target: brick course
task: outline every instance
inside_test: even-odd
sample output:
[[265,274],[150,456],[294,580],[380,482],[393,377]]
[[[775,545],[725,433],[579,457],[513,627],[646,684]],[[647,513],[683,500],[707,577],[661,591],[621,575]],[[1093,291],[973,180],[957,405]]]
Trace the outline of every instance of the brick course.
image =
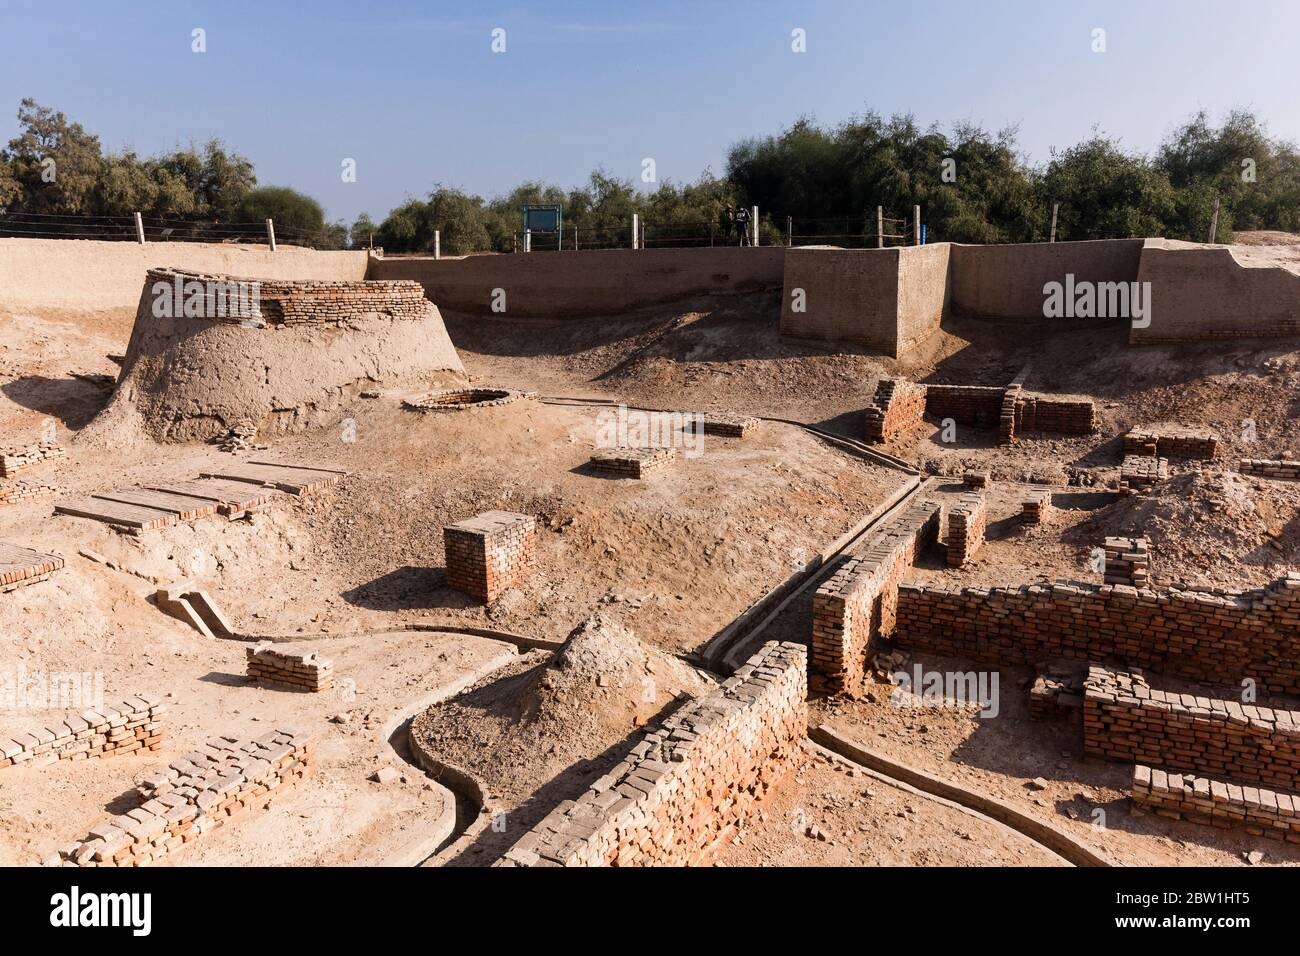
[[167,711],[160,698],[150,695],[139,695],[105,707],[69,714],[56,724],[24,730],[0,732],[0,769],[21,764],[44,766],[60,760],[77,760],[159,750],[163,737],[162,715]]
[[142,805],[93,827],[83,839],[59,851],[62,860],[81,866],[143,866],[163,857],[222,825],[246,809],[264,806],[270,799],[315,772],[317,737],[277,729],[253,741],[227,736],[210,739],[203,746],[170,764],[166,770],[148,777],[138,789]]
[[444,528],[447,580],[449,585],[485,603],[491,603],[503,592],[532,570],[535,562],[536,520],[534,516],[500,511],[490,511]]
[[46,460],[64,457],[67,453],[55,442],[42,441],[32,445],[0,451],[0,477],[13,477],[21,470]]
[[990,664],[1032,664],[1048,658],[1120,662],[1198,681],[1235,683],[1248,677],[1268,692],[1300,694],[1300,573],[1293,572],[1264,588],[1244,591],[1203,592],[1170,588],[1156,589],[1069,582],[998,587],[951,587],[906,583],[898,586],[894,640],[900,647],[962,657]]
[[261,684],[293,690],[320,692],[333,688],[333,660],[321,657],[315,652],[292,652],[264,646],[246,648],[247,676]]
[[1136,763],[1133,772],[1131,797],[1137,807],[1171,819],[1179,819],[1223,829],[1240,828],[1251,834],[1300,844],[1300,794],[1218,780],[1207,777],[1166,771]]
[[1238,471],[1242,474],[1265,478],[1288,479],[1300,479],[1300,460],[1286,459],[1275,460],[1263,459],[1243,459],[1239,460]]
[[1131,429],[1124,437],[1123,454],[1199,460],[1211,460],[1216,457],[1221,440],[1220,436],[1212,430],[1198,427],[1173,425],[1157,425]]
[[799,644],[769,642],[711,694],[688,702],[634,746],[629,754],[576,800],[563,802],[507,852],[498,866],[667,866],[706,865],[727,846],[772,786],[784,774],[807,732],[807,654]]
[[9,484],[0,485],[0,504],[16,504],[21,502],[52,497],[58,494],[58,488],[44,483],[25,480],[19,480]]
[[1127,673],[1092,664],[1089,669],[1084,696],[1084,752],[1089,755],[1250,782],[1285,789],[1294,788],[1300,776],[1300,712],[1260,707],[1224,700],[1151,689],[1140,672]]

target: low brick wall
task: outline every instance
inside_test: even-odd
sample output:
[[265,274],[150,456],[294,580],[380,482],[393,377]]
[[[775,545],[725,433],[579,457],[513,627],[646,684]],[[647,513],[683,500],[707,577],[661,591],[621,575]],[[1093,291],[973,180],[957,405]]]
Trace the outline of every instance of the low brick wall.
[[1097,415],[1093,400],[1084,398],[1078,399],[1050,398],[1039,395],[1022,395],[1016,405],[1016,419],[1015,430],[1019,433],[1044,432],[1067,434],[1091,434],[1097,430]]
[[855,696],[861,694],[866,674],[865,663],[872,637],[893,630],[899,581],[914,564],[916,557],[926,545],[937,541],[941,514],[940,504],[929,499],[913,502],[870,533],[833,574],[818,587],[814,597],[810,660],[810,686],[815,693],[826,696],[840,694]]
[[1028,524],[1040,525],[1049,522],[1053,513],[1052,502],[1052,491],[1048,489],[1034,489],[1027,493],[1022,502],[1022,519]]
[[321,692],[333,688],[333,660],[320,657],[316,652],[293,652],[267,647],[250,647],[246,649],[247,676],[261,684],[308,692]]
[[1135,455],[1198,460],[1214,460],[1222,440],[1214,430],[1189,426],[1159,425],[1131,429],[1124,437],[1123,450],[1125,455]]
[[508,851],[498,866],[674,866],[707,864],[731,841],[762,798],[787,769],[807,732],[807,654],[799,644],[769,642],[713,693],[687,703],[634,746],[628,756],[575,801],[564,801]]
[[1090,666],[1084,694],[1084,753],[1106,759],[1144,764],[1291,789],[1300,777],[1300,711],[1286,711],[1152,689],[1140,674],[1120,672],[1096,665]]
[[675,449],[670,447],[651,447],[649,448],[620,448],[597,452],[589,461],[588,467],[596,472],[612,476],[638,479],[647,477],[666,468],[676,457]]
[[1238,471],[1242,474],[1260,477],[1282,479],[1300,479],[1300,461],[1294,460],[1240,459],[1238,465]]
[[1137,807],[1171,819],[1181,819],[1222,829],[1241,828],[1254,835],[1300,844],[1300,794],[1286,792],[1216,780],[1207,777],[1171,772],[1138,764],[1134,766],[1131,796]]
[[490,511],[444,528],[444,538],[448,584],[484,603],[490,603],[532,569],[535,559],[536,521],[533,516],[500,511]]
[[22,469],[43,461],[66,456],[66,452],[56,442],[40,442],[35,444],[19,448],[13,448],[0,452],[0,477],[13,477]]
[[76,760],[159,750],[163,739],[163,716],[167,709],[158,696],[138,695],[112,705],[68,715],[58,723],[29,730],[0,732],[0,768],[24,764],[43,766],[62,760]]
[[926,409],[926,387],[908,382],[902,379],[882,379],[877,385],[872,404],[865,411],[865,439],[875,442],[885,442],[922,426]]
[[1248,677],[1270,692],[1300,694],[1300,573],[1293,572],[1262,589],[1214,593],[1173,589],[1143,589],[1076,582],[995,587],[951,587],[906,583],[898,586],[894,640],[904,648],[963,657],[989,664],[1033,664],[1050,658],[1118,662],[1199,681],[1236,683]]
[[248,808],[263,806],[267,800],[315,772],[317,737],[279,729],[254,740],[218,736],[170,765],[165,771],[146,778],[138,791],[144,803],[129,812],[109,818],[77,842],[59,851],[60,859],[81,866],[141,866],[163,857],[222,825]]
[[25,501],[36,500],[52,497],[58,495],[58,488],[44,483],[25,480],[19,480],[10,484],[0,485],[0,504],[17,504]]
[[961,495],[957,503],[948,510],[947,518],[946,551],[946,562],[949,567],[960,568],[968,563],[984,542],[987,519],[987,501],[982,493],[975,492]]
[[953,385],[925,385],[926,413],[941,419],[950,418],[959,423],[981,428],[997,428],[1001,419],[1004,395],[1007,389],[1001,387]]
[[429,313],[430,306],[419,283],[407,280],[367,281],[254,279],[228,276],[188,274],[166,269],[150,269],[147,274],[146,290],[152,304],[159,297],[167,297],[168,316],[190,315],[193,307],[193,317],[237,324],[284,326],[312,324],[340,324],[366,314],[382,314],[397,319],[422,319]]

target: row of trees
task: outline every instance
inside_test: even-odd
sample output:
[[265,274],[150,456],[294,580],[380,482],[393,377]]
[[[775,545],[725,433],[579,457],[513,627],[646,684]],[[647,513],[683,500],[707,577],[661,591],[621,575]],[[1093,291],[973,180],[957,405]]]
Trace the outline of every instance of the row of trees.
[[[523,204],[558,203],[585,243],[628,244],[631,216],[638,213],[661,242],[705,242],[728,206],[760,206],[765,242],[784,242],[786,215],[795,219],[796,235],[873,234],[876,205],[902,216],[919,203],[931,238],[976,243],[1045,240],[1053,203],[1059,203],[1058,239],[1156,235],[1205,240],[1215,199],[1220,201],[1218,241],[1229,241],[1234,230],[1266,228],[1300,232],[1300,153],[1293,144],[1274,139],[1252,112],[1233,110],[1218,127],[1200,112],[1170,134],[1151,156],[1131,151],[1100,132],[1034,166],[1018,152],[1015,129],[992,133],[974,125],[920,128],[912,116],[881,117],[873,112],[828,129],[805,119],[776,135],[746,139],[730,147],[723,176],[707,171],[692,183],[659,182],[649,191],[600,169],[572,190],[530,181],[490,200],[439,184],[425,199],[409,199],[376,224],[364,213],[353,224],[327,223],[318,202],[287,187],[258,187],[251,162],[217,142],[144,159],[131,152],[104,154],[96,137],[58,113],[24,99],[18,114],[23,131],[0,152],[0,211],[68,215],[125,216],[136,211],[164,220],[254,223],[270,216],[284,233],[326,248],[373,243],[393,252],[428,251],[438,229],[444,253],[510,251],[518,242]],[[56,179],[44,175],[50,159],[58,166]]]

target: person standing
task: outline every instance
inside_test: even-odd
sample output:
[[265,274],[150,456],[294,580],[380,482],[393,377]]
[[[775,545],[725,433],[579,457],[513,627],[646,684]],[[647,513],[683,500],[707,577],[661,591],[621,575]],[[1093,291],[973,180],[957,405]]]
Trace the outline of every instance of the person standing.
[[749,232],[750,216],[749,211],[742,206],[736,209],[734,216],[736,228],[739,235],[739,245],[743,246],[751,244]]

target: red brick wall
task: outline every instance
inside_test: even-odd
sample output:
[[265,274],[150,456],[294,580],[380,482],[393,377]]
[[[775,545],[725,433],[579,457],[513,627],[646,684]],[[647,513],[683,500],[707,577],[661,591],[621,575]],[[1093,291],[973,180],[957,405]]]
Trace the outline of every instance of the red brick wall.
[[687,703],[634,746],[626,758],[575,801],[565,801],[515,844],[497,865],[510,866],[677,866],[706,864],[729,843],[757,803],[786,770],[807,732],[807,654],[801,644],[769,642],[713,693]]
[[870,441],[884,442],[923,425],[926,406],[926,388],[900,379],[883,379],[878,383],[872,405],[867,408],[865,414],[865,438]]
[[1215,593],[1098,585],[1075,582],[984,588],[952,588],[906,584],[899,585],[894,640],[903,647],[964,657],[993,664],[1033,663],[1056,657],[1086,661],[1111,660],[1195,680],[1234,683],[1248,677],[1270,692],[1300,694],[1300,573],[1292,573],[1261,590]]
[[1300,795],[1212,779],[1207,777],[1171,772],[1138,764],[1133,767],[1132,799],[1137,807],[1168,818],[1182,819],[1223,829],[1242,828],[1252,834],[1300,844]]
[[532,569],[535,560],[536,522],[534,516],[498,511],[490,511],[444,528],[447,580],[449,585],[485,603],[490,603],[504,591]]

